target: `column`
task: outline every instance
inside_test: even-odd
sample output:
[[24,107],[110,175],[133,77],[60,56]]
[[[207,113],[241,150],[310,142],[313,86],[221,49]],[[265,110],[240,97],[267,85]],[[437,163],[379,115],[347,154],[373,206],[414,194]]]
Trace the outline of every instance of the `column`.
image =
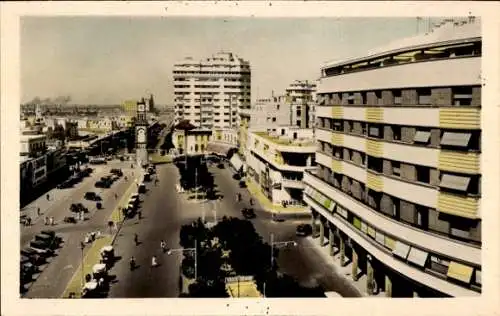
[[319,241],[321,248],[324,244],[324,223],[320,218],[320,236]]
[[354,247],[350,247],[352,248],[352,277],[354,281],[357,281],[358,277],[357,278],[358,270],[358,255]]
[[314,238],[316,234],[316,221],[317,213],[312,209],[311,221],[312,231],[312,237]]
[[385,291],[386,297],[392,297],[392,282],[391,278],[387,275],[385,277]]
[[367,260],[367,282],[366,284],[367,292],[370,296],[371,295],[377,290],[373,288],[374,282],[374,272],[371,261],[369,260]]
[[340,264],[341,266],[345,266],[345,241],[341,236],[340,238]]
[[329,252],[332,257],[334,254],[334,233],[333,229],[329,228]]

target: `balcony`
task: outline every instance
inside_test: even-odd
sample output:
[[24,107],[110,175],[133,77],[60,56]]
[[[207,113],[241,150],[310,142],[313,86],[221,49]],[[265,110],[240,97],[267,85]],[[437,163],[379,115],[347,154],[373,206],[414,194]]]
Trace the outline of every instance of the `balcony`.
[[303,181],[301,180],[296,180],[284,178],[282,180],[282,186],[286,188],[303,189],[305,188],[305,185]]
[[370,225],[380,230],[388,233],[394,236],[398,236],[400,240],[411,245],[415,245],[424,250],[435,253],[444,255],[451,258],[456,258],[467,263],[474,265],[481,265],[481,249],[465,243],[457,242],[451,239],[436,235],[417,229],[411,227],[378,213],[374,210],[332,186],[318,177],[308,172],[304,172],[304,179],[305,184],[314,188],[327,196],[365,221]]

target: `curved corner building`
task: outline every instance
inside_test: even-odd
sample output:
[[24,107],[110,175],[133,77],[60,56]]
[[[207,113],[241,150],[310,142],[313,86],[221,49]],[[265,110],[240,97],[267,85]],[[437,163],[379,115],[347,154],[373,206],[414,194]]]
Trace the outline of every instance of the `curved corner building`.
[[480,111],[481,105],[481,39],[479,23],[472,21],[455,23],[448,21],[428,34],[406,39],[362,57],[329,64],[322,68],[322,77],[318,86],[317,127],[316,135],[318,148],[316,153],[317,171],[305,173],[304,179],[306,186],[304,199],[311,209],[314,234],[322,245],[328,244],[333,259],[343,266],[351,265],[353,279],[362,281],[368,293],[396,297],[456,297],[481,295],[481,216],[480,212],[481,178],[480,163],[481,141]]

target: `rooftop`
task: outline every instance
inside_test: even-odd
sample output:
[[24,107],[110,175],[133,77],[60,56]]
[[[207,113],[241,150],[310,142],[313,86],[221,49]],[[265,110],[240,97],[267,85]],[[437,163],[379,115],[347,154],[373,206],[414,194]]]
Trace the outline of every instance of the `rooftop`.
[[469,21],[456,21],[449,19],[437,24],[429,33],[421,34],[400,39],[390,42],[386,45],[378,47],[359,56],[347,57],[328,62],[322,68],[327,68],[341,65],[372,57],[382,56],[382,55],[410,48],[423,46],[447,42],[461,41],[467,39],[481,37],[481,24],[479,19],[473,19]]
[[306,139],[304,138],[293,139],[285,137],[274,136],[270,134],[267,132],[254,132],[254,134],[272,142],[279,145],[293,146],[304,147],[311,146],[315,146],[315,143],[309,138]]

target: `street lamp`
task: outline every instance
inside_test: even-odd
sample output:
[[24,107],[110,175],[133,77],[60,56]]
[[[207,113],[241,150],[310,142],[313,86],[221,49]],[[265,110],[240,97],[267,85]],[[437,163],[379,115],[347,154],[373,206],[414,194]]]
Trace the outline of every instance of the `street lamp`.
[[272,269],[274,261],[273,254],[274,256],[274,247],[277,246],[277,247],[281,246],[285,247],[290,245],[295,247],[298,245],[296,241],[291,240],[287,241],[274,241],[274,235],[272,232],[270,235],[271,257],[271,269]]
[[81,285],[83,289],[84,283],[84,252],[85,246],[84,242],[82,242],[80,243],[81,253]]
[[170,249],[167,251],[167,255],[170,255],[176,252],[183,252],[181,253],[188,251],[194,251],[195,263],[194,267],[195,271],[195,280],[197,280],[197,241],[195,238],[195,244],[194,248],[178,248]]

